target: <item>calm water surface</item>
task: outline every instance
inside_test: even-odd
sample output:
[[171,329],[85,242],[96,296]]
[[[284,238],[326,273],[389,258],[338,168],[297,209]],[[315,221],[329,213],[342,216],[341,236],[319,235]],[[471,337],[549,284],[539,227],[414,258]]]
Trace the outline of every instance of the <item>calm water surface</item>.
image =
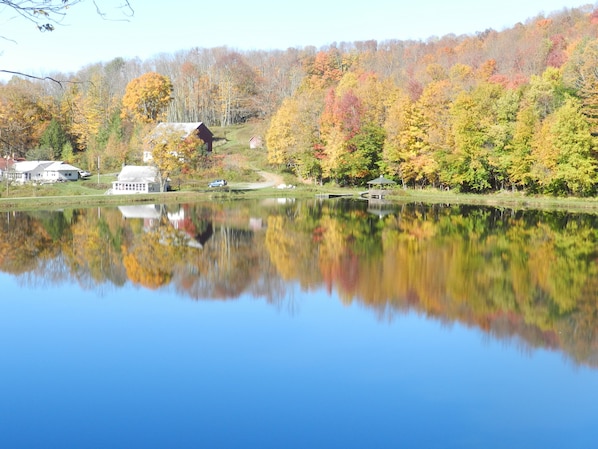
[[0,448],[127,448],[268,447],[587,448],[598,445],[595,419],[598,414],[598,219],[593,216],[462,207],[408,205],[369,209],[365,202],[264,201],[0,214],[0,423]]

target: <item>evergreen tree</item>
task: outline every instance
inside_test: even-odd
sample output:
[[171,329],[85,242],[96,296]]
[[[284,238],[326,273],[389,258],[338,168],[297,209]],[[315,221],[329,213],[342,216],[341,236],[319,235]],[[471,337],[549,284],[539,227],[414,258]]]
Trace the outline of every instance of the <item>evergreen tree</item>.
[[69,143],[68,137],[61,124],[56,119],[52,119],[40,139],[40,146],[51,151],[53,158],[57,160],[61,158],[63,149],[66,144]]

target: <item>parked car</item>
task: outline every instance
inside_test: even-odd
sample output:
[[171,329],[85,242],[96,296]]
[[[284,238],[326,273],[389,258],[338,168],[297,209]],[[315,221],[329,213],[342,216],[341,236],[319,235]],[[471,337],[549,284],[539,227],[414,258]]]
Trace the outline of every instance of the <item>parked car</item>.
[[91,173],[87,171],[82,170],[80,171],[79,172],[79,177],[82,178],[87,178],[91,176]]
[[219,187],[223,187],[227,185],[227,181],[222,179],[218,179],[220,180],[215,180],[213,181],[208,184],[210,188]]

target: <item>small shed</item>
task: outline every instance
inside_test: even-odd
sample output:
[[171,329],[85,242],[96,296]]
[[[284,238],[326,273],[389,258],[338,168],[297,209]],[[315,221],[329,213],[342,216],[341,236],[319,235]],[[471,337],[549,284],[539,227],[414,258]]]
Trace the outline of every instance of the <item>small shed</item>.
[[249,141],[249,145],[250,149],[259,149],[263,148],[263,140],[261,136],[252,136]]
[[387,192],[388,194],[388,189],[396,184],[396,182],[386,178],[381,175],[381,176],[372,180],[367,183],[368,187],[368,194],[369,198],[374,199],[383,199]]

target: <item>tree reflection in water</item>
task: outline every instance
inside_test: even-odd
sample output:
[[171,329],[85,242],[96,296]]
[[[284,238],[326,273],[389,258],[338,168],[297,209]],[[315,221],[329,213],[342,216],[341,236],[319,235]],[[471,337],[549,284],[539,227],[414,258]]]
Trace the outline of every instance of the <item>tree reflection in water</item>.
[[598,366],[598,341],[596,337],[598,310],[597,217],[589,214],[510,210],[478,207],[404,204],[385,209],[383,214],[361,201],[317,200],[279,204],[253,201],[72,210],[64,211],[1,213],[0,269],[32,283],[76,281],[86,290],[108,285],[116,288],[131,283],[150,289],[173,287],[180,295],[197,300],[231,300],[248,293],[280,306],[288,297],[289,283],[307,291],[324,288],[337,293],[344,303],[359,302],[385,318],[411,310],[439,319],[479,328],[497,338],[514,339],[522,345],[562,350],[578,363]]

